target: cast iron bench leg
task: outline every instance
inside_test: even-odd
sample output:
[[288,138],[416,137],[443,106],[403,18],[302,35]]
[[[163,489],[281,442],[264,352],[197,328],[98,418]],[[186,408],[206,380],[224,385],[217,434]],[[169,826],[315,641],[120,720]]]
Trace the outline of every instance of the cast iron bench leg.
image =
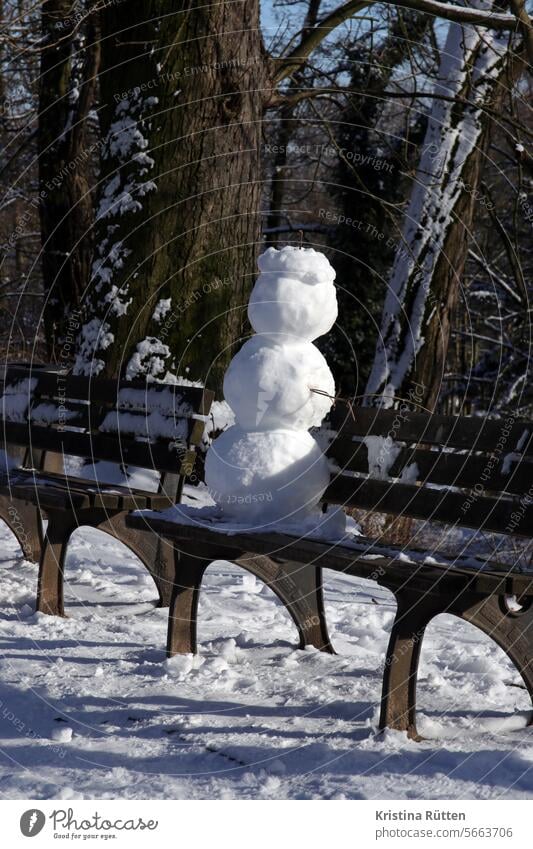
[[64,595],[63,591],[64,575],[64,565],[69,539],[73,531],[79,526],[74,514],[65,510],[47,510],[48,524],[43,543],[43,548],[40,561],[36,611],[52,615],[64,616]]
[[[288,563],[277,563],[268,557],[246,553],[241,555],[234,554],[228,559],[260,578],[278,597],[286,607],[296,625],[300,640],[300,649],[310,644],[322,651],[334,653],[328,634],[323,604],[321,573],[320,567]],[[206,569],[215,558],[212,550],[203,553],[198,547],[195,553],[176,547],[174,588],[170,604],[167,647],[167,656],[179,653],[195,653],[197,649],[197,611],[202,579]]]
[[405,731],[411,739],[419,739],[416,727],[416,692],[418,668],[422,643],[426,626],[434,616],[443,611],[443,602],[432,596],[396,589],[397,610],[386,655],[383,684],[379,727]]
[[172,543],[141,530],[126,527],[125,522],[128,510],[114,515],[108,513],[101,519],[94,522],[94,526],[113,536],[133,551],[139,558],[154,580],[159,595],[158,607],[168,607],[171,600],[175,569],[174,564],[174,551]]
[[430,620],[440,613],[450,613],[476,626],[494,640],[506,653],[520,674],[533,702],[533,601],[520,612],[511,612],[506,606],[504,597],[494,595],[482,598],[468,591],[448,601],[403,590],[396,592],[398,606],[388,648],[384,674],[380,722],[380,728],[391,728],[407,732],[411,738],[417,739],[416,720],[416,690],[419,659],[425,629]]
[[[505,597],[493,595],[480,600],[471,598],[466,604],[461,598],[457,600],[451,612],[478,627],[495,641],[507,654],[521,676],[533,703],[533,599],[529,596],[529,601],[522,612],[510,612],[505,603]],[[533,713],[529,722],[533,724]]]
[[193,555],[176,547],[174,552],[175,562],[175,576],[169,608],[168,630],[167,637],[167,656],[171,657],[177,654],[197,653],[197,613],[201,582],[205,571],[213,559]]
[[258,577],[277,595],[289,612],[297,628],[299,636],[299,648],[304,649],[308,644],[323,652],[335,654],[329,636],[323,602],[322,567],[306,564],[286,562],[278,563],[266,556],[247,553],[235,560],[237,564]]
[[34,504],[17,500],[13,500],[6,496],[0,496],[0,518],[6,523],[17,539],[26,560],[37,563],[40,559],[42,551],[42,522],[39,508]]

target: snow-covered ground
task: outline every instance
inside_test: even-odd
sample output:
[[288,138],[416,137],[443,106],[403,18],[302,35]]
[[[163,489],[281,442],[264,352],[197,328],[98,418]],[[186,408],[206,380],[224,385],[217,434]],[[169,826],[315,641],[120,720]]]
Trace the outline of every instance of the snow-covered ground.
[[533,788],[533,732],[526,728],[530,700],[500,649],[471,627],[442,616],[427,631],[420,678],[420,730],[431,739],[418,744],[397,733],[376,734],[382,660],[394,611],[393,598],[374,584],[328,573],[326,591],[327,613],[338,656],[293,649],[296,633],[287,613],[258,581],[222,560],[209,567],[200,606],[200,656],[165,659],[166,611],[154,608],[155,591],[148,576],[128,551],[99,532],[82,528],[72,539],[67,567],[69,619],[57,619],[33,613],[37,568],[23,560],[15,540],[0,521],[0,722],[1,734],[0,797],[5,798],[442,798],[530,798]]

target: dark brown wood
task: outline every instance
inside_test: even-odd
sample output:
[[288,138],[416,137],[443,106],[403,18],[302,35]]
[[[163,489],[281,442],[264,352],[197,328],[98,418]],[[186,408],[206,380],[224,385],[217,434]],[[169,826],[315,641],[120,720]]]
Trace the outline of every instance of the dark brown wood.
[[35,504],[12,498],[0,492],[0,517],[8,526],[15,536],[22,550],[25,559],[34,562],[39,562],[42,545],[42,523],[39,509]]
[[530,457],[533,456],[533,426],[531,422],[506,419],[492,419],[485,417],[457,417],[420,413],[402,410],[385,410],[367,407],[350,407],[342,402],[337,402],[331,414],[331,426],[334,431],[342,431],[343,437],[356,436],[361,437],[374,435],[390,437],[398,442],[434,444],[440,447],[492,452],[496,450],[501,441],[502,455],[515,451],[526,433],[520,452]]
[[[26,412],[18,412],[12,421],[3,417],[4,441],[31,447],[32,453],[37,449],[150,468],[183,476],[191,475],[195,460],[194,447],[201,443],[207,415],[213,399],[213,393],[203,388],[133,381],[129,382],[87,378],[27,367],[7,367],[3,377],[3,390],[20,388],[20,393],[28,402]],[[154,407],[160,415],[155,431],[151,417]],[[56,408],[50,421],[50,405]],[[158,431],[162,421],[164,436]],[[157,409],[158,397],[163,404]]]
[[69,508],[86,509],[94,507],[107,508],[111,510],[165,509],[172,503],[166,494],[147,492],[117,485],[109,485],[100,482],[62,475],[44,471],[16,470],[7,477],[0,479],[0,492],[14,499],[22,500],[48,508]]
[[[375,580],[396,594],[398,607],[383,668],[383,689],[381,705],[380,726],[405,731],[414,739],[419,739],[416,724],[416,690],[419,658],[425,629],[433,617],[443,612],[451,613],[479,627],[504,649],[520,673],[533,699],[533,574],[521,574],[503,564],[488,569],[480,562],[479,569],[456,558],[442,558],[442,564],[426,564],[424,552],[409,552],[411,564],[398,559],[406,554],[402,548],[377,545],[370,540],[359,541],[351,547],[341,544],[329,545],[321,542],[278,534],[247,534],[229,535],[208,529],[176,524],[156,517],[129,514],[125,519],[129,527],[149,528],[175,542],[176,550],[182,552],[176,561],[176,581],[173,614],[169,622],[168,654],[196,649],[197,608],[202,576],[209,562],[217,556],[224,556],[265,579],[264,565],[290,576],[298,575],[298,564],[304,564],[308,570],[320,563],[338,571]],[[510,596],[518,599],[523,607],[520,613],[513,613],[505,601]],[[290,602],[278,592],[290,611]]]
[[[3,372],[2,381],[8,386],[29,378],[37,380],[35,390],[39,396],[54,399],[64,398],[88,401],[91,405],[116,406],[118,394],[122,389],[138,389],[145,395],[149,392],[169,394],[175,398],[174,409],[178,409],[182,403],[190,404],[192,414],[208,415],[214,393],[201,387],[190,386],[168,383],[156,383],[137,380],[129,381],[97,377],[93,378],[76,375],[59,370],[36,368],[29,366],[10,366]],[[136,409],[146,409],[146,404],[140,405]]]
[[[169,604],[174,580],[173,545],[126,527],[125,518],[127,511],[139,509],[164,509],[180,497],[184,477],[192,474],[196,457],[194,446],[201,441],[214,393],[198,387],[94,379],[65,375],[54,368],[34,367],[6,367],[3,371],[0,392],[26,396],[27,405],[15,410],[12,421],[6,420],[10,413],[5,403],[0,410],[4,446],[9,453],[22,451],[21,462],[27,467],[12,470],[0,478],[0,517],[6,520],[20,541],[26,556],[40,561],[38,610],[63,616],[63,564],[68,540],[73,529],[82,524],[102,528],[128,545],[140,558],[154,579],[162,607]],[[152,469],[160,472],[159,492],[153,493],[68,475],[63,470],[63,455],[71,455]],[[150,419],[152,404],[166,423],[163,429],[166,435],[151,434]],[[49,517],[49,528],[46,538],[42,540],[41,510]],[[62,408],[50,422],[50,404]]]
[[69,538],[77,526],[75,514],[65,510],[49,509],[48,514],[48,523],[43,545],[43,551],[40,563],[36,607],[38,612],[59,616],[64,616],[64,566]]
[[324,494],[324,501],[385,513],[441,522],[454,526],[461,526],[506,534],[514,534],[530,538],[533,534],[533,501],[525,495],[522,499],[499,495],[479,495],[475,492],[455,492],[446,487],[434,488],[372,478],[352,477],[337,475]]
[[525,601],[522,610],[512,612],[506,601],[507,595],[492,593],[483,597],[466,589],[461,592],[428,590],[424,591],[419,587],[407,586],[402,588],[392,587],[397,599],[397,611],[391,634],[384,667],[380,722],[380,729],[388,727],[407,732],[408,736],[414,739],[420,739],[416,727],[416,694],[419,659],[426,626],[439,613],[448,613],[463,619],[479,628],[496,642],[506,653],[520,674],[531,699],[533,700],[533,598],[531,594]]
[[[481,484],[490,492],[505,492],[515,494],[526,494],[533,484],[533,458],[517,454],[516,459],[509,463],[509,474],[503,474],[501,470],[504,464],[504,456],[495,460],[487,453],[472,452],[460,453],[409,447],[402,449],[389,470],[389,477],[400,477],[404,470],[416,462],[417,468],[416,481],[471,489]],[[343,471],[353,471],[364,474],[368,474],[368,450],[365,444],[339,434],[329,446],[327,453]]]
[[380,719],[380,728],[390,728],[407,732],[409,737],[417,740],[418,736],[416,726],[416,688],[420,655],[425,629],[433,617],[442,611],[442,601],[434,595],[427,596],[410,592],[407,588],[396,592],[397,609],[384,664]]
[[326,543],[311,539],[274,533],[264,534],[245,533],[229,534],[194,525],[182,525],[154,514],[132,513],[126,517],[126,526],[156,532],[187,549],[199,545],[207,547],[213,560],[218,556],[230,560],[250,552],[267,556],[278,562],[306,563],[382,583],[386,574],[387,585],[403,585],[410,582],[429,588],[444,582],[456,592],[467,589],[482,594],[499,592],[521,596],[533,595],[533,574],[521,573],[503,564],[487,564],[480,560],[476,564],[471,557],[448,557],[439,554],[439,563],[426,564],[427,552],[389,545],[378,545],[371,539],[359,538],[348,546],[341,543]]
[[85,457],[94,460],[106,460],[123,464],[187,475],[191,473],[195,456],[194,452],[188,450],[186,441],[166,445],[162,443],[155,444],[124,438],[119,438],[115,435],[91,434],[31,425],[17,422],[5,422],[3,425],[4,437],[7,443],[23,445],[29,442],[35,447],[61,454]]
[[[300,648],[310,645],[325,653],[335,653],[329,637],[324,611],[322,588],[322,570],[318,567],[307,563],[282,561],[233,546],[225,553],[228,559],[258,577],[267,585],[286,607],[297,628]],[[197,649],[197,610],[203,575],[208,565],[220,555],[220,549],[211,539],[206,540],[201,532],[186,541],[177,539],[175,546],[175,571],[174,588],[170,606],[167,645],[168,656],[180,653],[195,653]],[[137,522],[132,525],[127,515],[126,526],[146,529],[146,525]]]

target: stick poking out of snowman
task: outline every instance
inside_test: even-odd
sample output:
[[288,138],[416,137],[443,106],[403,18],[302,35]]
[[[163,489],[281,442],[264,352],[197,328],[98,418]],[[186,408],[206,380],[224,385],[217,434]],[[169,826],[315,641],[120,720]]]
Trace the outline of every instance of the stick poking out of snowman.
[[280,250],[269,248],[258,260],[260,272],[249,301],[248,317],[256,333],[246,342],[230,363],[224,379],[224,396],[235,415],[236,424],[220,435],[209,449],[206,461],[206,482],[210,493],[226,518],[256,529],[300,522],[314,513],[330,479],[328,462],[308,428],[319,425],[330,409],[335,391],[334,379],[326,361],[313,342],[332,328],[338,313],[334,270],[325,255],[313,249],[286,247]]

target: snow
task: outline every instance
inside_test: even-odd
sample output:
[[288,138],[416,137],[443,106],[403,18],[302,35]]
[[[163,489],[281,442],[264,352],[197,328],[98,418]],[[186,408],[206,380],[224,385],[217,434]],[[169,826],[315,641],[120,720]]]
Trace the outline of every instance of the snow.
[[107,413],[99,428],[101,432],[110,432],[122,434],[130,434],[135,436],[148,438],[152,441],[162,438],[186,440],[188,435],[188,421],[181,419],[177,419],[162,415],[157,409],[147,415],[136,415],[115,410]]
[[109,324],[96,317],[86,323],[82,328],[80,332],[79,345],[78,351],[73,369],[74,374],[89,376],[96,376],[103,370],[105,363],[102,359],[95,356],[96,351],[101,350],[105,350],[111,345],[114,340],[114,336],[110,329]]
[[404,483],[413,483],[419,480],[420,474],[418,463],[414,462],[403,467],[400,477],[400,480]]
[[370,476],[382,479],[386,479],[389,475],[389,471],[401,451],[401,446],[397,445],[390,436],[385,437],[377,436],[366,436],[363,440],[368,452],[368,472]]
[[168,346],[155,337],[148,337],[137,344],[136,349],[128,363],[126,369],[126,380],[132,380],[142,375],[152,379],[159,378],[166,368],[165,361],[170,355],[170,350]]
[[222,431],[230,427],[235,424],[235,416],[232,409],[226,401],[222,400],[223,401],[214,401],[211,406],[209,420],[206,425],[206,430],[207,434],[217,431]]
[[102,461],[93,462],[87,461],[83,458],[67,456],[64,461],[65,473],[72,477],[78,477],[88,480],[92,480],[108,485],[112,484],[128,487],[146,492],[157,492],[160,484],[160,473],[155,470],[132,466],[109,461]]
[[279,250],[270,247],[259,257],[258,264],[261,273],[250,296],[249,317],[257,335],[248,340],[232,360],[225,375],[224,386],[225,399],[235,415],[236,424],[223,432],[208,449],[205,468],[206,481],[212,497],[227,517],[255,526],[267,527],[274,522],[297,521],[315,512],[329,481],[329,466],[317,441],[307,432],[311,427],[318,426],[333,404],[335,385],[329,366],[311,341],[331,329],[337,314],[336,292],[333,283],[335,272],[324,255],[312,249],[286,247]]
[[32,422],[36,424],[45,425],[55,424],[61,421],[62,422],[76,417],[76,412],[65,410],[64,405],[61,410],[55,403],[42,402],[32,408],[31,415]]
[[510,474],[513,463],[517,463],[521,461],[523,457],[522,452],[529,438],[530,434],[529,429],[525,428],[520,437],[514,450],[505,455],[503,459],[501,472],[503,476]]
[[419,679],[419,729],[428,738],[416,744],[397,732],[376,733],[384,654],[394,613],[394,598],[377,584],[325,571],[325,605],[336,656],[295,648],[296,632],[287,612],[261,582],[223,560],[213,563],[206,573],[199,608],[200,655],[165,659],[166,610],[155,607],[156,592],[149,577],[132,554],[109,537],[88,528],[74,533],[65,567],[67,620],[33,613],[38,568],[24,560],[14,538],[0,522],[2,557],[0,568],[0,712],[1,720],[0,794],[9,799],[111,799],[115,798],[230,799],[530,799],[533,791],[533,744],[526,724],[530,703],[520,679],[498,647],[478,631],[453,617],[439,616],[426,630]]
[[4,393],[0,398],[0,409],[2,418],[7,421],[16,422],[24,422],[26,419],[26,414],[31,401],[32,393],[38,383],[37,378],[27,378],[19,381],[15,384],[5,386]]
[[296,521],[313,511],[329,483],[330,476],[328,462],[315,439],[306,431],[285,430],[259,431],[246,431],[235,425],[222,433],[212,444],[206,456],[205,473],[210,495],[228,517],[252,527],[271,529],[272,525],[281,521]]
[[324,254],[311,248],[303,249],[291,246],[287,246],[279,250],[272,247],[267,249],[258,259],[259,270],[265,275],[289,277],[307,285],[320,285],[324,283],[333,283],[336,273]]
[[[224,396],[235,414],[236,422],[243,428],[251,430],[266,430],[275,428],[304,429],[319,425],[330,409],[335,391],[334,379],[325,359],[318,349],[310,343],[280,344],[258,333],[248,340],[232,360],[224,379]],[[320,389],[330,397],[313,392],[312,387]]]
[[257,333],[270,334],[279,342],[295,342],[303,340],[311,341],[328,332],[336,320],[338,311],[335,286],[329,282],[310,286],[303,283],[295,277],[272,274],[260,274],[251,295],[248,310],[248,317],[252,326]]
[[[275,519],[266,526],[259,521],[255,526],[250,522],[247,513],[244,517],[239,515],[236,520],[230,518],[214,500],[208,490],[201,485],[195,489],[194,505],[177,503],[162,511],[140,510],[135,514],[148,520],[153,518],[187,526],[202,528],[229,536],[244,533],[261,533],[265,531],[302,538],[354,547],[361,552],[364,559],[380,558],[383,554],[377,555],[367,554],[368,543],[355,543],[355,538],[361,535],[360,527],[353,518],[346,516],[342,507],[329,504],[325,512],[318,508],[310,509],[308,513],[297,517]],[[416,562],[410,558],[408,562]]]
[[[191,415],[192,411],[191,405],[186,401],[180,400],[180,394],[174,390],[164,389],[160,384],[155,388],[148,387],[141,389],[129,388],[121,388],[118,394],[118,405],[121,410],[128,409],[143,411],[149,410],[168,415],[185,416]],[[182,378],[173,385],[186,385]]]
[[153,320],[160,323],[170,310],[171,308],[171,298],[166,299],[160,299],[155,307],[154,312],[152,316]]

